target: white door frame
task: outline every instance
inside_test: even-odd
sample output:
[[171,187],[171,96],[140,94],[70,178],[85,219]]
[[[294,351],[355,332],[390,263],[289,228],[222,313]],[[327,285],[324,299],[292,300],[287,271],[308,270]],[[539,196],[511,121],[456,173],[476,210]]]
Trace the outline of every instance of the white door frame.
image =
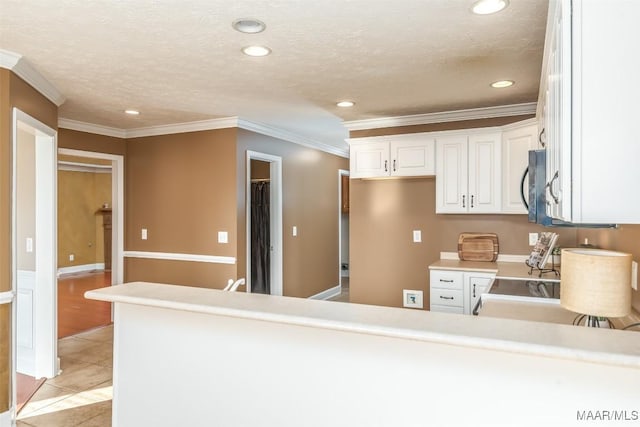
[[122,284],[124,280],[124,157],[119,155],[63,148],[58,148],[58,154],[98,159],[107,160],[112,161],[112,284]]
[[251,293],[251,160],[258,160],[270,163],[270,218],[271,254],[270,295],[283,296],[283,255],[282,244],[283,240],[282,205],[282,158],[274,155],[247,150],[246,157],[246,203],[245,207],[246,225],[246,291]]
[[35,378],[44,377],[51,378],[59,373],[59,361],[57,355],[57,202],[57,131],[18,109],[13,107],[12,130],[12,215],[11,224],[12,266],[12,289],[14,296],[12,307],[12,394],[13,398],[11,411],[14,421],[16,413],[17,331],[17,213],[17,163],[18,123],[20,122],[35,130],[36,174],[36,239],[35,243],[36,265],[36,282],[34,290],[33,307],[34,318],[32,331],[35,356],[33,367]]
[[343,232],[342,225],[342,176],[350,176],[350,170],[339,169],[338,172],[338,242],[339,246],[338,255],[338,269],[339,285],[342,292],[342,276],[341,272],[342,256],[342,236]]

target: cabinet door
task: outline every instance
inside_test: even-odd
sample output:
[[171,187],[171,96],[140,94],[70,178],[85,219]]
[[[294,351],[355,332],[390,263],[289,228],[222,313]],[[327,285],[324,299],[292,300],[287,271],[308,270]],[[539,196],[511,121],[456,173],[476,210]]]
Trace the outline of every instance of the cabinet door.
[[469,136],[469,149],[468,153],[469,159],[468,208],[470,213],[499,213],[501,209],[501,132],[493,132],[485,134],[474,134]]
[[471,314],[479,300],[481,295],[487,291],[492,280],[494,279],[495,275],[486,273],[465,273],[465,289],[466,295],[464,309],[465,314]]
[[468,185],[467,136],[448,136],[436,139],[436,213],[467,213],[469,204],[467,195]]
[[422,138],[421,140],[413,141],[390,141],[391,163],[391,176],[426,176],[435,174],[435,138]]
[[528,197],[528,177],[522,182],[523,175],[528,170],[528,151],[537,148],[537,125],[533,124],[519,128],[505,131],[502,136],[502,213],[523,214],[527,214],[528,212],[522,200],[521,191],[524,186],[525,197]]
[[352,142],[350,145],[350,174],[351,178],[369,178],[374,177],[389,176],[390,172],[389,155],[389,142],[361,142],[363,143]]

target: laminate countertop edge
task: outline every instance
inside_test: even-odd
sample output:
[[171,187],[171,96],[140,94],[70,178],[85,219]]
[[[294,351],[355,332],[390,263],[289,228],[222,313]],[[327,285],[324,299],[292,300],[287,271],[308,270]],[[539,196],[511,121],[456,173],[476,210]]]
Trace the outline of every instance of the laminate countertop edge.
[[376,335],[496,351],[501,351],[635,368],[640,370],[640,335],[629,331],[609,330],[596,330],[568,325],[450,314],[408,309],[295,298],[222,291],[211,289],[142,282],[133,282],[85,292],[85,296],[90,299],[207,314],[350,332]]

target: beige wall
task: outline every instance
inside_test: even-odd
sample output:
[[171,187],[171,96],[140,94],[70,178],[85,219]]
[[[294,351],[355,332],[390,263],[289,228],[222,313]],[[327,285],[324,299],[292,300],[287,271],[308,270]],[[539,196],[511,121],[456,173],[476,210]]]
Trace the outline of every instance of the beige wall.
[[[58,267],[64,267],[100,263],[104,262],[104,236],[102,223],[103,217],[97,212],[105,202],[111,205],[111,173],[100,173],[58,170]],[[69,261],[69,254],[74,254],[74,261]]]
[[[16,227],[17,238],[16,245],[16,260],[18,270],[35,271],[35,244],[37,244],[36,227],[36,181],[35,164],[36,160],[35,145],[35,136],[24,130],[18,129],[17,153],[16,164],[17,162],[16,199],[17,210]],[[27,237],[33,239],[34,245],[32,252],[27,252],[26,241]]]
[[100,135],[61,128],[58,131],[58,147],[63,148],[118,155],[126,156],[126,139]]
[[[52,128],[57,129],[57,107],[25,82],[7,69],[0,68],[0,292],[11,290],[11,267],[12,263],[11,248],[11,185],[12,133],[12,108],[16,107]],[[9,323],[11,304],[0,305],[0,413],[6,411],[10,406],[10,365],[11,345]]]
[[[338,195],[339,169],[348,169],[348,159],[244,130],[238,130],[237,164],[238,222],[238,277],[244,277],[246,273],[245,210],[246,160],[246,151],[251,150],[282,157],[283,161],[283,285],[285,296],[308,297],[338,285],[338,271],[339,267],[338,212],[339,204]],[[291,231],[294,225],[298,227],[298,237],[293,237]]]
[[[429,308],[429,279],[428,266],[440,258],[440,251],[457,252],[458,235],[463,232],[493,232],[498,234],[500,253],[527,255],[531,250],[528,241],[528,233],[549,230],[528,222],[526,215],[435,215],[435,178],[419,178],[415,179],[381,180],[351,180],[350,231],[350,302],[402,307],[402,289],[424,290],[424,308]],[[576,229],[553,229],[560,234],[559,246],[574,246],[576,237]],[[412,230],[422,230],[422,243],[412,243]]]
[[[584,243],[585,237],[590,244],[606,249],[620,251],[632,254],[635,261],[640,263],[640,225],[622,225],[617,229],[580,229],[577,236],[577,244]],[[640,312],[640,291],[633,291],[633,307]]]
[[[146,251],[235,257],[237,248],[236,225],[236,129],[217,130],[131,139],[127,141],[125,192],[125,251]],[[195,262],[151,261],[129,258],[125,262],[125,281],[144,280],[184,285],[217,288],[223,287],[229,278],[236,278],[236,265],[214,264],[203,265]],[[228,231],[229,243],[220,245],[217,241],[217,231]],[[148,240],[141,240],[141,228],[148,229]]]

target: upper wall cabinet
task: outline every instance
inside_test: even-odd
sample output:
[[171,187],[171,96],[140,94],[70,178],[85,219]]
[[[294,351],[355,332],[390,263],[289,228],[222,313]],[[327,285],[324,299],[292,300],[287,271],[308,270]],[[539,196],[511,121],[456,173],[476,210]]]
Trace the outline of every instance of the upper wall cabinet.
[[522,191],[528,198],[528,177],[525,173],[528,168],[528,151],[533,150],[538,148],[538,127],[535,119],[525,120],[525,121],[503,127],[502,142],[502,213],[523,214],[528,214],[527,209],[522,199]]
[[435,138],[423,136],[425,135],[410,134],[388,137],[359,138],[350,140],[350,178],[372,178],[393,176],[398,177],[435,175],[435,163],[434,159],[435,145]]
[[547,188],[548,214],[552,217],[576,223],[610,223],[633,224],[640,223],[640,191],[636,188],[640,178],[640,169],[637,164],[640,157],[640,147],[636,122],[638,114],[637,101],[640,97],[640,87],[637,83],[638,65],[637,42],[640,38],[640,25],[636,24],[640,13],[640,1],[621,0],[595,1],[550,0],[549,11],[537,118],[543,119],[547,144]]
[[501,213],[501,132],[494,130],[489,132],[481,131],[465,134],[456,133],[436,138],[436,213]]

